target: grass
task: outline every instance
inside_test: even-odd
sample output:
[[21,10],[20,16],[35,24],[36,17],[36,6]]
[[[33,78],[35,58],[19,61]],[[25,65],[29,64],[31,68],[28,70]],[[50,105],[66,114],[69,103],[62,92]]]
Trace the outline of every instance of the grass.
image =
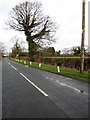
[[80,71],[71,69],[64,68],[60,67],[60,72],[58,72],[57,67],[57,66],[50,65],[42,64],[40,68],[39,65],[39,63],[33,62],[32,62],[31,66],[29,60],[28,62],[27,60],[25,64],[24,61],[17,61],[17,60],[13,58],[9,58],[12,60],[16,62],[18,62],[22,64],[29,65],[27,66],[33,67],[44,70],[50,72],[65,76],[72,78],[73,78],[86,82],[90,83],[90,73],[88,72],[86,72],[80,73]]

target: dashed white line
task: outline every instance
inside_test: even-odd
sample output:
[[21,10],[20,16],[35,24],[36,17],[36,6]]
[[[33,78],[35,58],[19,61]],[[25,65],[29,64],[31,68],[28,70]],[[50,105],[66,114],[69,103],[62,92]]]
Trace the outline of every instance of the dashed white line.
[[10,65],[9,61],[8,64]]
[[15,68],[12,64],[11,67],[15,70],[17,70],[17,68]]
[[47,94],[36,85],[32,82],[25,76],[21,73],[19,74],[23,77],[32,85],[40,92],[45,96],[47,97],[49,95]]
[[10,62],[6,61],[14,70],[17,70],[17,67],[16,69],[13,65],[12,66]]

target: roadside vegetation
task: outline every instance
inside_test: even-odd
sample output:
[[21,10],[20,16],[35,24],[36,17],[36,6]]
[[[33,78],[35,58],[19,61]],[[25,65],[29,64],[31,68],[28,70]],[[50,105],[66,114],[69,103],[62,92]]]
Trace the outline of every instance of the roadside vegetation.
[[90,83],[90,73],[88,72],[83,72],[81,75],[80,71],[66,68],[60,67],[60,72],[58,72],[57,67],[57,66],[42,64],[40,65],[42,66],[39,66],[40,64],[36,62],[31,62],[31,65],[29,61],[19,60],[18,60],[14,58],[9,58],[12,60],[16,62],[18,62],[22,64],[26,65],[30,67],[34,67],[40,69],[50,72],[65,76],[76,79],[86,82]]

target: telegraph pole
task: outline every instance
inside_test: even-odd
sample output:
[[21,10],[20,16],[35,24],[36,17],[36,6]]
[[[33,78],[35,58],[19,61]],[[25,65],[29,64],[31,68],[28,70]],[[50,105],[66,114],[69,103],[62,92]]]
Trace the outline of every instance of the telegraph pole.
[[82,73],[84,69],[84,48],[85,34],[85,8],[86,0],[82,0],[82,34],[81,47],[81,65],[80,72]]

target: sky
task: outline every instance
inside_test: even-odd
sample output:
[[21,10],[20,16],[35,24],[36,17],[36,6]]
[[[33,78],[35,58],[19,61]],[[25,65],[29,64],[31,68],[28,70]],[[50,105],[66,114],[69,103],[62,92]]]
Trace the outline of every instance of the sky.
[[[51,17],[54,22],[58,25],[58,28],[55,36],[56,38],[56,43],[52,44],[51,47],[52,45],[55,49],[56,50],[61,50],[61,51],[65,48],[70,48],[74,46],[80,46],[81,44],[82,25],[82,0],[36,0],[42,2],[43,12]],[[11,41],[11,39],[15,36],[17,36],[24,41],[25,41],[24,45],[27,49],[27,44],[24,33],[12,30],[8,30],[7,31],[5,22],[9,19],[9,14],[12,8],[20,2],[22,2],[27,1],[25,0],[0,0],[0,42],[3,42],[5,45],[7,51],[10,52],[11,48],[12,48],[13,44]],[[85,41],[85,45],[88,45],[88,7],[87,7],[90,0],[86,0],[86,26]],[[33,1],[35,0],[26,0],[28,1]]]
[[90,33],[89,35],[90,31],[90,0],[88,3],[88,41],[89,51],[90,49]]

